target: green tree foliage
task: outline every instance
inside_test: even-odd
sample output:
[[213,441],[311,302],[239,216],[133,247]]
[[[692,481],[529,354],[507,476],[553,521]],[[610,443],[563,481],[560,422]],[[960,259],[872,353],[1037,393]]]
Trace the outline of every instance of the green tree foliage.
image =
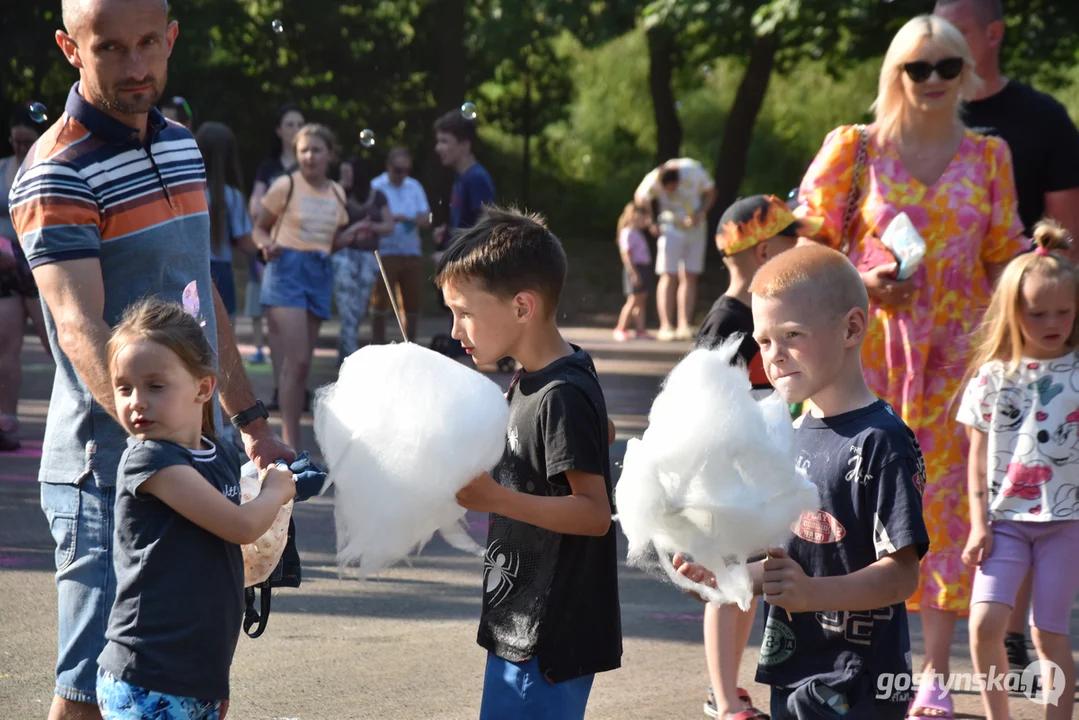
[[[731,192],[780,191],[794,184],[830,126],[863,119],[872,99],[877,61],[896,29],[912,15],[931,9],[932,0],[400,0],[184,0],[171,5],[181,33],[171,62],[167,94],[186,97],[199,121],[221,120],[237,131],[248,179],[269,148],[274,110],[287,100],[302,105],[309,119],[327,123],[339,133],[346,153],[362,153],[376,171],[387,146],[401,142],[416,151],[417,175],[425,180],[437,210],[447,176],[432,158],[432,123],[438,114],[469,100],[478,105],[483,142],[481,158],[493,171],[503,201],[525,200],[580,236],[605,237],[637,180],[664,154],[657,131],[656,82],[667,84],[665,121],[677,130],[676,152],[702,159]],[[44,102],[55,120],[76,74],[51,39],[60,22],[60,0],[0,3],[0,122],[18,102]],[[1048,88],[1061,87],[1061,98],[1079,101],[1072,81],[1079,39],[1079,3],[1074,0],[1006,0],[1005,71]],[[377,146],[363,149],[358,136],[365,127],[376,132]],[[669,64],[657,79],[650,61],[658,56]]]

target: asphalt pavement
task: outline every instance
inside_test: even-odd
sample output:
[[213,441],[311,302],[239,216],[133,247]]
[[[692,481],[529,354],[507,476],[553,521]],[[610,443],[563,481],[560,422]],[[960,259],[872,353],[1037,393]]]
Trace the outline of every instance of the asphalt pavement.
[[[486,652],[474,642],[480,607],[481,561],[452,549],[437,537],[417,556],[368,580],[337,571],[332,498],[323,496],[295,507],[304,578],[300,589],[276,591],[267,632],[254,641],[242,635],[233,664],[231,719],[476,718]],[[52,541],[40,505],[36,476],[53,369],[34,336],[28,334],[23,355],[24,382],[19,412],[23,425],[24,449],[0,455],[0,719],[45,718],[51,698],[57,624]],[[701,718],[707,678],[701,642],[703,606],[646,573],[623,566],[618,574],[625,648],[622,669],[596,677],[587,717],[618,719]],[[664,376],[690,346],[686,343],[663,344],[649,340],[615,343],[606,329],[566,328],[566,337],[588,350],[595,359],[618,438],[611,450],[616,475],[628,439],[644,432],[648,410]],[[769,691],[752,681],[763,626],[759,616],[741,670],[741,684],[765,710]],[[325,326],[314,369],[314,385],[333,380],[335,325]],[[953,672],[971,672],[965,622],[960,623],[953,652]],[[981,704],[976,692],[956,692],[957,717],[982,717]],[[266,398],[273,385],[269,365],[248,365],[249,374],[258,392]],[[1017,720],[1042,718],[1042,709],[1015,694],[1011,712]],[[484,516],[469,513],[472,535],[481,540],[487,526]],[[918,616],[912,615],[912,640],[917,664],[922,645]],[[439,330],[440,322],[428,321],[423,336]],[[492,379],[505,386],[510,375],[491,373]],[[247,322],[241,318],[238,335],[249,338]],[[625,540],[620,537],[620,557],[625,558]]]

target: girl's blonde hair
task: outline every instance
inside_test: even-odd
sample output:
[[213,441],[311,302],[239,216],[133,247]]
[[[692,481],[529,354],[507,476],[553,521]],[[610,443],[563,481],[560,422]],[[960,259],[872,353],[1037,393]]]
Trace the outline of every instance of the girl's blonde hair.
[[619,236],[624,229],[631,226],[637,214],[645,212],[644,209],[638,206],[635,203],[631,202],[626,204],[619,218],[617,225],[617,232]]
[[[1021,363],[1023,344],[1018,318],[1023,284],[1027,278],[1036,277],[1051,281],[1069,279],[1076,287],[1076,300],[1079,305],[1079,269],[1071,262],[1053,251],[1067,247],[1070,237],[1061,226],[1052,220],[1043,220],[1037,224],[1033,233],[1036,250],[1019,256],[1007,265],[994,292],[983,322],[976,335],[974,349],[967,380],[975,375],[984,364],[993,360],[1006,361],[1008,373],[1015,372]],[[1079,324],[1074,324],[1068,341],[1074,348],[1079,341]]]
[[[965,38],[952,24],[934,15],[920,15],[910,20],[900,29],[891,42],[883,62],[879,78],[878,95],[871,108],[875,113],[878,137],[883,141],[895,140],[901,135],[908,120],[908,108],[901,81],[904,63],[914,60],[913,56],[922,44],[927,42],[944,49],[953,56],[960,57],[964,60],[963,70],[959,78],[960,86],[958,100],[966,101],[972,100],[982,83],[976,74],[974,60]],[[961,102],[956,102],[955,122],[961,126]]]
[[294,156],[298,156],[298,144],[302,137],[313,136],[319,138],[326,144],[329,154],[331,164],[337,159],[339,152],[339,146],[335,133],[324,125],[316,123],[308,123],[299,130],[294,138],[292,148]]
[[[127,308],[120,322],[113,330],[106,347],[110,378],[115,376],[115,358],[121,349],[134,340],[145,339],[166,347],[177,355],[184,367],[196,378],[216,377],[214,366],[214,353],[199,322],[178,303],[152,298],[146,298]],[[214,402],[210,400],[203,404],[202,433],[214,438]]]

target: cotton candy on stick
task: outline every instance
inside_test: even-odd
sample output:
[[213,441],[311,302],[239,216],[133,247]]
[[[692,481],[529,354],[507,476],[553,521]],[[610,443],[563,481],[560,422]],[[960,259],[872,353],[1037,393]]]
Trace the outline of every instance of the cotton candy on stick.
[[[759,402],[753,399],[746,369],[730,363],[737,351],[739,338],[733,338],[715,350],[695,349],[671,371],[649,414],[649,426],[641,440],[631,440],[625,456],[623,472],[616,488],[618,518],[629,541],[628,563],[637,566],[650,566],[653,548],[659,553],[659,563],[673,583],[716,604],[735,604],[746,610],[753,597],[746,565],[747,559],[781,543],[802,512],[820,508],[816,488],[796,469],[793,451],[793,430],[785,402],[775,394]],[[716,573],[716,588],[695,583],[675,572],[669,560],[674,553],[687,554]]]
[[334,485],[339,564],[358,565],[360,575],[372,574],[402,559],[440,530],[451,545],[472,551],[481,550],[460,527],[465,510],[456,503],[455,494],[481,472],[492,470],[504,451],[509,412],[501,388],[481,374],[442,355],[412,343],[364,347],[344,361],[337,382],[317,391],[314,407],[315,434],[329,468],[329,479]]

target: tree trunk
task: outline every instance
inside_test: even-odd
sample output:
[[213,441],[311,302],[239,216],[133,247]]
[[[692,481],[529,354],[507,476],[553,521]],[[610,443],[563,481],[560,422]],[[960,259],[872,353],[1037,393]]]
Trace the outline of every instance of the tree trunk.
[[[459,108],[465,100],[465,80],[466,52],[464,44],[465,34],[466,0],[440,0],[434,5],[438,42],[438,68],[435,81],[434,94],[436,103],[437,117],[454,108]],[[429,139],[425,153],[423,181],[431,202],[435,224],[448,223],[450,198],[453,179],[453,172],[443,167],[434,149],[434,129],[429,127],[425,134]]]
[[717,197],[709,218],[710,227],[714,227],[725,209],[737,199],[740,186],[745,174],[749,147],[755,125],[764,100],[774,66],[777,47],[775,36],[770,34],[757,39],[752,49],[748,65],[739,86],[729,114],[728,121],[714,169]]
[[672,86],[672,78],[675,66],[676,43],[673,34],[665,28],[657,26],[648,31],[647,36],[649,59],[649,83],[657,135],[657,144],[656,165],[661,164],[667,160],[679,156],[682,136],[682,130],[678,116]]

